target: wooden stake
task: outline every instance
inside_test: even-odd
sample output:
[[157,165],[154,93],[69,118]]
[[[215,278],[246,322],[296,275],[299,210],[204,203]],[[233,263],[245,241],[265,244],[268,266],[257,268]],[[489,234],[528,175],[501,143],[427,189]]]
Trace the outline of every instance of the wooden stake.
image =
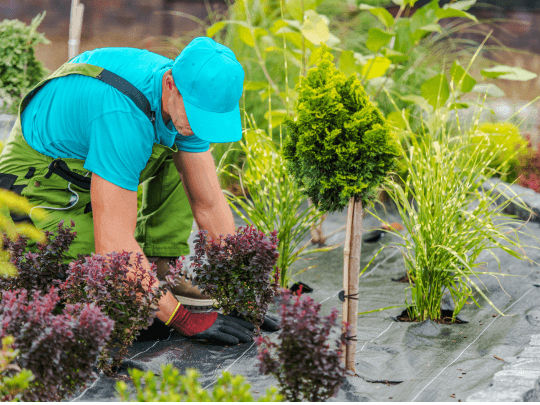
[[79,4],[79,0],[72,0],[71,8],[70,21],[69,33],[68,50],[68,59],[71,59],[79,54],[81,31],[82,33],[82,25],[84,10],[84,4]]
[[[351,335],[356,339],[357,333],[357,327],[359,292],[359,279],[361,252],[363,208],[361,199],[358,196],[354,202],[353,216],[351,236],[351,250],[349,262],[348,289],[348,294],[351,298],[344,300],[348,305],[348,322],[351,327]],[[347,348],[346,361],[346,368],[351,371],[355,372],[355,355],[357,344],[356,340],[350,340],[350,343]]]
[[[346,236],[344,246],[344,259],[343,282],[343,286],[344,294],[347,295],[349,294],[349,264],[351,248],[351,237],[353,221],[354,197],[351,197],[349,202],[347,219]],[[348,301],[346,297],[342,306],[342,322],[348,322],[348,314],[349,310]],[[342,345],[342,361],[346,364],[347,353],[347,349],[346,345]],[[346,329],[343,325],[342,333],[346,333]]]

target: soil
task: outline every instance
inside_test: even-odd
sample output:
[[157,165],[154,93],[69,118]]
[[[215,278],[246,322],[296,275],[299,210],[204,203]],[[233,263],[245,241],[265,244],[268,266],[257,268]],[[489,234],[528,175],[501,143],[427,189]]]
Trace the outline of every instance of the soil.
[[[454,324],[465,324],[470,322],[459,319],[459,317],[456,318],[455,322],[452,322],[453,311],[447,310],[441,310],[441,319],[430,319],[436,323],[449,325]],[[417,320],[410,318],[406,309],[398,316],[395,318],[400,322],[420,322]]]

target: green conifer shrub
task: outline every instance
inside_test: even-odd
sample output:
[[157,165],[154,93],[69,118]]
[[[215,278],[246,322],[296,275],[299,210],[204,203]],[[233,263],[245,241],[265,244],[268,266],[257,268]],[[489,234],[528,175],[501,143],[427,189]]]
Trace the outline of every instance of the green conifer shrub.
[[319,209],[329,212],[341,211],[347,206],[352,196],[361,196],[363,205],[375,199],[377,190],[389,171],[395,168],[395,157],[399,155],[399,148],[397,138],[378,109],[373,105],[360,82],[354,74],[348,78],[333,65],[333,56],[324,45],[320,50],[320,62],[316,67],[309,70],[306,77],[302,77],[295,89],[299,94],[296,109],[296,120],[288,118],[284,121],[289,129],[290,135],[284,144],[284,155],[287,160],[287,166],[299,188],[306,188],[306,193]]

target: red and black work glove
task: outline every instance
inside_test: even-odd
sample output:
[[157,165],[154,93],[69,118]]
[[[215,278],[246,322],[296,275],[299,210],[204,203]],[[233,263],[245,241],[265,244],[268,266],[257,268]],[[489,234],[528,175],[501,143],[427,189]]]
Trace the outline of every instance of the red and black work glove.
[[206,339],[226,345],[235,345],[241,343],[247,343],[252,341],[252,335],[253,325],[249,322],[216,313],[192,313],[186,309],[179,303],[175,310],[165,325],[172,327],[181,335],[192,339]]

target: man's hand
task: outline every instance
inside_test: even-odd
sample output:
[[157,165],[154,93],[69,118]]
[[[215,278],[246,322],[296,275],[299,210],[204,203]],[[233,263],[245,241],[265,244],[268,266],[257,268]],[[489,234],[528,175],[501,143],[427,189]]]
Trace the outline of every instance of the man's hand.
[[252,331],[254,328],[252,324],[248,322],[226,316],[215,312],[211,313],[194,313],[186,310],[180,303],[166,325],[170,326],[183,336],[193,339],[206,339],[218,342],[227,345],[235,345],[241,343],[247,343],[252,341]]

